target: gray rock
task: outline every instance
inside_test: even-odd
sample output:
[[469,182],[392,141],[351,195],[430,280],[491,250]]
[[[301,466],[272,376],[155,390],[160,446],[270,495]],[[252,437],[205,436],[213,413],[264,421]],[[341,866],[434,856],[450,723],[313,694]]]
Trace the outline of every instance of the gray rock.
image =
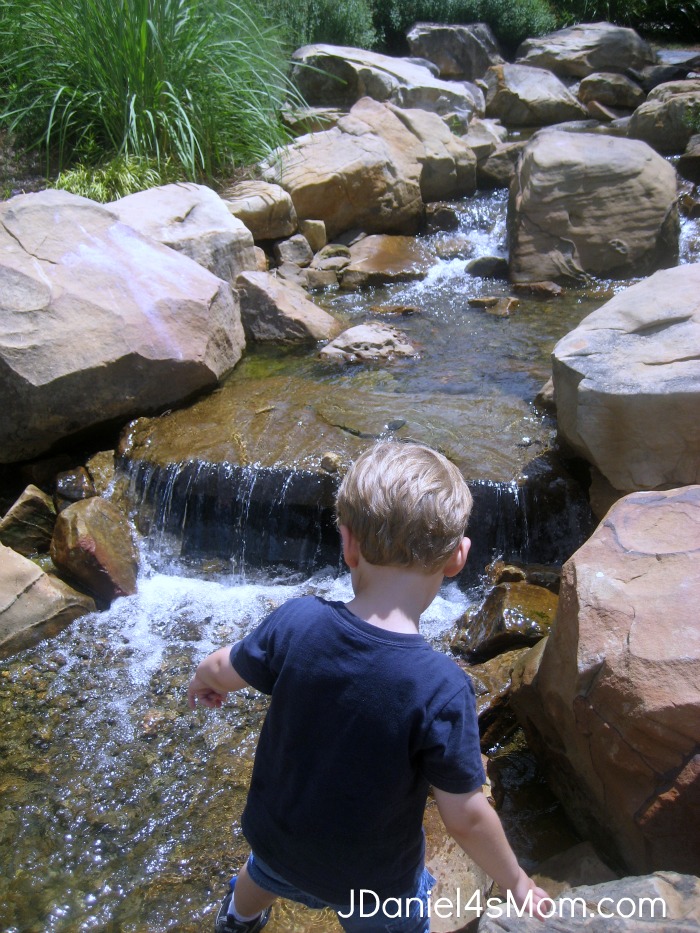
[[309,265],[313,258],[313,252],[306,237],[300,233],[285,240],[280,241],[274,245],[273,251],[275,259],[279,265],[286,263],[291,263],[303,268]]
[[398,357],[412,357],[418,355],[405,334],[395,328],[379,323],[357,325],[345,331],[323,348],[319,354],[322,359],[341,362],[386,361]]
[[605,73],[597,72],[586,77],[579,83],[578,98],[585,104],[594,101],[608,107],[626,109],[636,109],[645,99],[645,94],[641,87],[627,76],[614,73]]
[[34,485],[29,485],[0,521],[0,543],[13,549],[24,556],[29,556],[36,552],[46,552],[49,548],[56,518],[56,510],[50,497]]
[[632,140],[553,130],[539,133],[525,146],[511,190],[508,214],[511,279],[515,282],[584,278],[587,274],[618,277],[647,274],[677,261],[679,224],[676,202],[676,176],[674,168],[645,144]]
[[662,271],[620,293],[587,317],[555,346],[553,357],[553,375],[561,440],[599,469],[613,487],[621,491],[646,490],[700,482],[700,376],[697,361],[700,356],[700,263]]
[[411,53],[435,63],[438,67],[440,78],[474,81],[482,76],[490,66],[504,61],[498,44],[489,26],[483,23],[474,23],[467,25],[447,25],[432,23],[416,23],[407,34],[407,39]]
[[586,110],[555,75],[542,69],[523,64],[505,64],[490,67],[482,80],[486,89],[486,116],[501,120],[506,126],[541,126],[579,119],[586,116]]
[[628,132],[631,137],[643,140],[660,152],[668,153],[684,151],[693,133],[691,118],[700,106],[700,79],[661,84],[650,92],[648,99],[635,110],[631,118]]
[[290,282],[282,282],[269,272],[242,273],[237,282],[237,288],[240,294],[242,319],[248,339],[255,341],[272,341],[281,343],[326,340],[338,332],[339,326],[335,319],[309,300],[304,289]]
[[572,26],[544,36],[525,40],[516,51],[516,62],[535,66],[565,76],[584,77],[595,72],[606,71],[623,73],[630,69],[640,69],[655,63],[656,57],[650,45],[633,30],[603,22]]

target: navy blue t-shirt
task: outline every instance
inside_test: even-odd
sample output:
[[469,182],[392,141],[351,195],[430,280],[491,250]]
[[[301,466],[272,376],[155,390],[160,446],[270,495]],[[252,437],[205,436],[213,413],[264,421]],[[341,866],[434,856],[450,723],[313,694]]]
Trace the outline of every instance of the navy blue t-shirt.
[[246,682],[272,698],[260,735],[247,802],[242,819],[243,832],[255,853],[291,884],[323,900],[340,905],[350,902],[350,890],[370,889],[383,898],[405,894],[417,881],[424,862],[423,814],[430,785],[451,793],[473,792],[484,782],[473,690],[470,679],[451,659],[431,648],[421,635],[388,632],[359,619],[342,603],[309,596],[288,601],[231,649],[231,663]]

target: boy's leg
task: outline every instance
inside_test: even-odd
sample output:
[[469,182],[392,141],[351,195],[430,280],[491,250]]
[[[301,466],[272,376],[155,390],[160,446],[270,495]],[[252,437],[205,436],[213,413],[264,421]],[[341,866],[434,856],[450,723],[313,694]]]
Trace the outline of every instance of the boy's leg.
[[242,917],[248,918],[256,916],[269,906],[277,899],[277,895],[265,890],[257,885],[249,876],[246,863],[237,876],[233,894],[233,902],[237,913]]

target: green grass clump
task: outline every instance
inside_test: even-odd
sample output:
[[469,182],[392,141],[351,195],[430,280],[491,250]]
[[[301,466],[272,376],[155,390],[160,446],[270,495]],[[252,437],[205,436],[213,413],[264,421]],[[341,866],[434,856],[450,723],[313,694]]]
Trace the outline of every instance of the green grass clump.
[[162,162],[160,166],[153,161],[139,157],[120,155],[99,166],[93,166],[81,163],[60,173],[52,186],[101,203],[107,203],[146,189],[171,182],[182,180],[182,173],[179,167],[169,160]]
[[286,138],[277,114],[284,99],[294,93],[287,80],[287,63],[281,31],[259,13],[250,0],[0,0],[0,120],[24,145],[39,145],[61,168],[77,160],[89,163],[118,155],[153,160],[160,166],[169,159],[181,165],[187,178],[207,177],[233,164],[258,160]]

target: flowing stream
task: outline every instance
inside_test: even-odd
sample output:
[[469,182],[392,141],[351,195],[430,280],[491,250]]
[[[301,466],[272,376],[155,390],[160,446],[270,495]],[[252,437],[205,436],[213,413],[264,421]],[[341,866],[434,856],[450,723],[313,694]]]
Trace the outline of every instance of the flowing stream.
[[[198,931],[211,928],[215,909],[231,871],[240,866],[247,849],[238,824],[266,700],[253,692],[236,695],[222,712],[188,711],[185,700],[186,685],[196,664],[211,649],[232,642],[288,597],[310,592],[344,600],[350,596],[349,576],[339,572],[338,559],[291,576],[251,575],[244,555],[222,566],[178,562],[162,544],[162,528],[155,527],[145,544],[138,595],[117,600],[108,611],[81,618],[56,638],[0,663],[1,765],[0,853],[0,929],[6,933],[33,933]],[[537,451],[551,440],[553,422],[531,408],[530,400],[548,376],[550,351],[556,340],[625,283],[605,283],[563,299],[523,301],[519,313],[504,321],[467,307],[471,295],[509,293],[506,283],[465,278],[463,258],[443,261],[423,283],[382,289],[379,297],[397,303],[420,304],[424,312],[402,321],[414,340],[440,350],[440,369],[422,370],[399,393],[437,388],[444,398],[482,391],[484,383],[513,400],[516,432]],[[498,193],[473,199],[465,205],[461,223],[470,240],[472,255],[503,251],[505,195]],[[438,646],[479,592],[453,582],[444,588],[423,619],[423,631]],[[338,929],[335,918],[285,906],[274,913],[269,933]],[[331,295],[323,301],[352,320],[378,301],[378,291],[367,294]],[[683,225],[684,262],[698,259],[697,226]],[[508,549],[513,512],[490,541],[491,554]],[[368,369],[359,379],[394,379],[394,375],[372,376]]]

